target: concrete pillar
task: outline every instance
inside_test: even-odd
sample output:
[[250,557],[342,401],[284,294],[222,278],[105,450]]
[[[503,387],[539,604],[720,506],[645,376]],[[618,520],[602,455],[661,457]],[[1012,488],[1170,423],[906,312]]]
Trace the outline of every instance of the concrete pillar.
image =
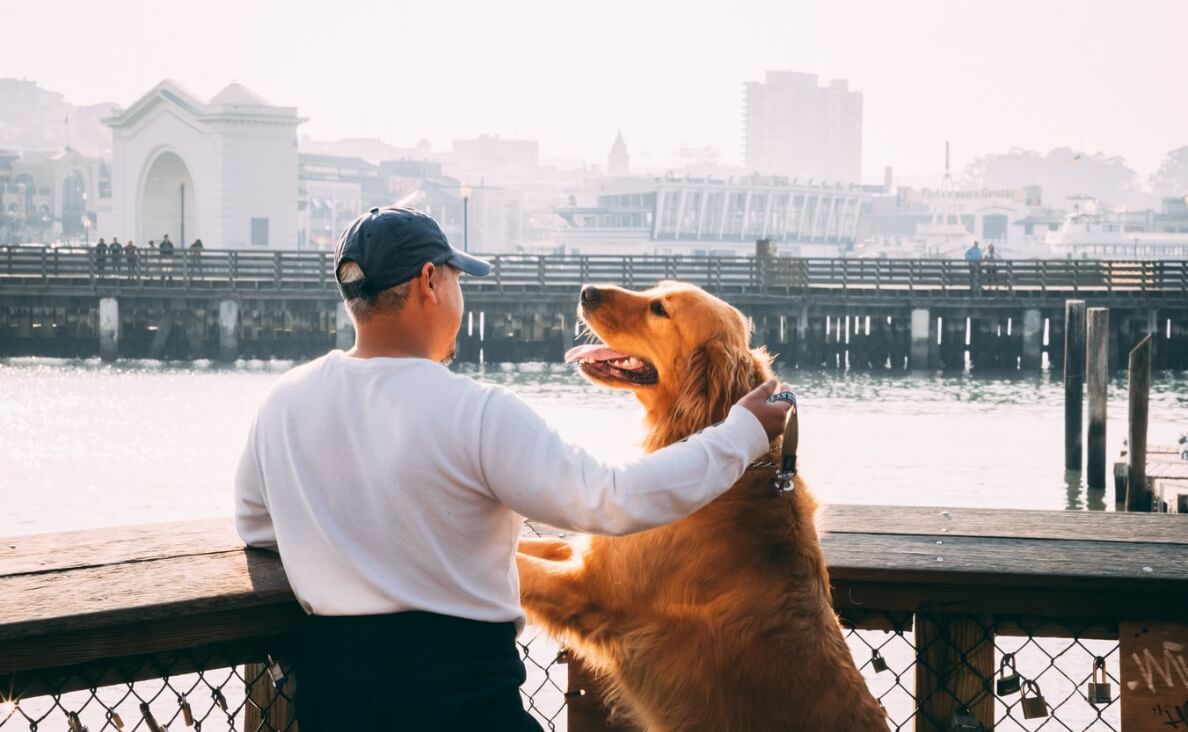
[[119,357],[119,328],[120,324],[118,299],[108,297],[99,299],[99,348],[101,358],[106,361],[114,360]]
[[807,305],[802,305],[797,317],[796,334],[796,341],[797,361],[799,368],[804,368],[808,366],[809,362],[809,317]]
[[235,360],[238,354],[238,332],[239,310],[238,302],[234,300],[224,300],[219,303],[218,322],[219,333],[218,346],[218,360],[225,362],[230,362]]
[[336,307],[336,348],[343,350],[350,350],[354,345],[356,336],[354,324],[346,308],[345,303],[339,301]]
[[930,362],[930,355],[932,351],[931,334],[931,324],[932,320],[930,310],[926,308],[914,308],[911,312],[911,334],[910,369],[926,369],[934,366]]
[[1039,371],[1042,366],[1043,334],[1043,320],[1040,311],[1035,309],[1029,309],[1024,312],[1022,326],[1022,367],[1024,371]]

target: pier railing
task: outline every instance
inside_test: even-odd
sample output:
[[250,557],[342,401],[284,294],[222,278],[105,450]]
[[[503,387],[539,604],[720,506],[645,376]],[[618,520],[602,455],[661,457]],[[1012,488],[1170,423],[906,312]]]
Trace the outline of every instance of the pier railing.
[[[556,290],[573,291],[580,283],[611,282],[641,288],[665,279],[685,280],[720,293],[790,293],[817,290],[863,293],[906,292],[917,294],[1113,294],[1188,295],[1188,260],[1136,261],[1102,260],[1001,260],[972,263],[962,260],[920,259],[822,259],[810,258],[487,254],[495,269],[490,278],[466,280],[466,287],[478,291],[523,292]],[[0,287],[62,287],[146,289],[265,290],[334,292],[333,254],[326,252],[226,250],[179,251],[167,256],[153,250],[137,250],[136,255],[98,256],[93,249],[0,246]]]
[[[873,692],[886,707],[891,729],[942,730],[1013,729],[1146,730],[1179,713],[1180,700],[1169,706],[1151,703],[1129,664],[1128,643],[1169,623],[1183,623],[1188,602],[1188,531],[1181,516],[886,507],[832,506],[825,509],[823,537],[835,599],[852,650]],[[243,550],[228,521],[216,520],[8,538],[0,542],[0,731],[31,730],[295,729],[293,697],[300,699],[301,657],[296,635],[304,621],[275,554]],[[519,641],[530,674],[523,690],[527,706],[547,729],[615,730],[600,702],[597,681],[531,627]],[[1095,672],[1110,688],[1096,700],[1088,695]],[[1168,685],[1176,685],[1181,655],[1170,660]],[[999,678],[1018,676],[1018,689],[998,687]]]

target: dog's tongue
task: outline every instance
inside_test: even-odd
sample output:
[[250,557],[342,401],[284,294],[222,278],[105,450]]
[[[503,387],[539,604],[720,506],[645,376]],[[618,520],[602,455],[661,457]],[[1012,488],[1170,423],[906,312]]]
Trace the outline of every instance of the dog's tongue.
[[565,363],[571,363],[584,360],[599,361],[605,361],[629,358],[624,354],[620,353],[604,345],[599,344],[597,345],[589,345],[577,346],[569,349],[565,355]]

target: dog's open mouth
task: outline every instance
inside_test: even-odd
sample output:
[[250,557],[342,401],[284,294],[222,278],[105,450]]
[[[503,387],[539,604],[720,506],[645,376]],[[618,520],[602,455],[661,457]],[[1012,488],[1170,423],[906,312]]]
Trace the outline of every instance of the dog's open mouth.
[[578,363],[583,372],[590,376],[607,381],[618,381],[641,385],[657,384],[658,374],[654,366],[646,361],[637,357],[620,353],[602,344],[578,346],[570,349],[565,356],[565,363]]

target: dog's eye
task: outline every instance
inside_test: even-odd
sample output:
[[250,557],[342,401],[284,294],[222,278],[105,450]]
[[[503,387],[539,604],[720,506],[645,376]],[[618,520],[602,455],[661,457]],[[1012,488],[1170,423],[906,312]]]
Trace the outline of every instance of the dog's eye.
[[653,300],[650,305],[650,309],[653,314],[659,317],[669,318],[669,316],[663,304],[660,300]]

